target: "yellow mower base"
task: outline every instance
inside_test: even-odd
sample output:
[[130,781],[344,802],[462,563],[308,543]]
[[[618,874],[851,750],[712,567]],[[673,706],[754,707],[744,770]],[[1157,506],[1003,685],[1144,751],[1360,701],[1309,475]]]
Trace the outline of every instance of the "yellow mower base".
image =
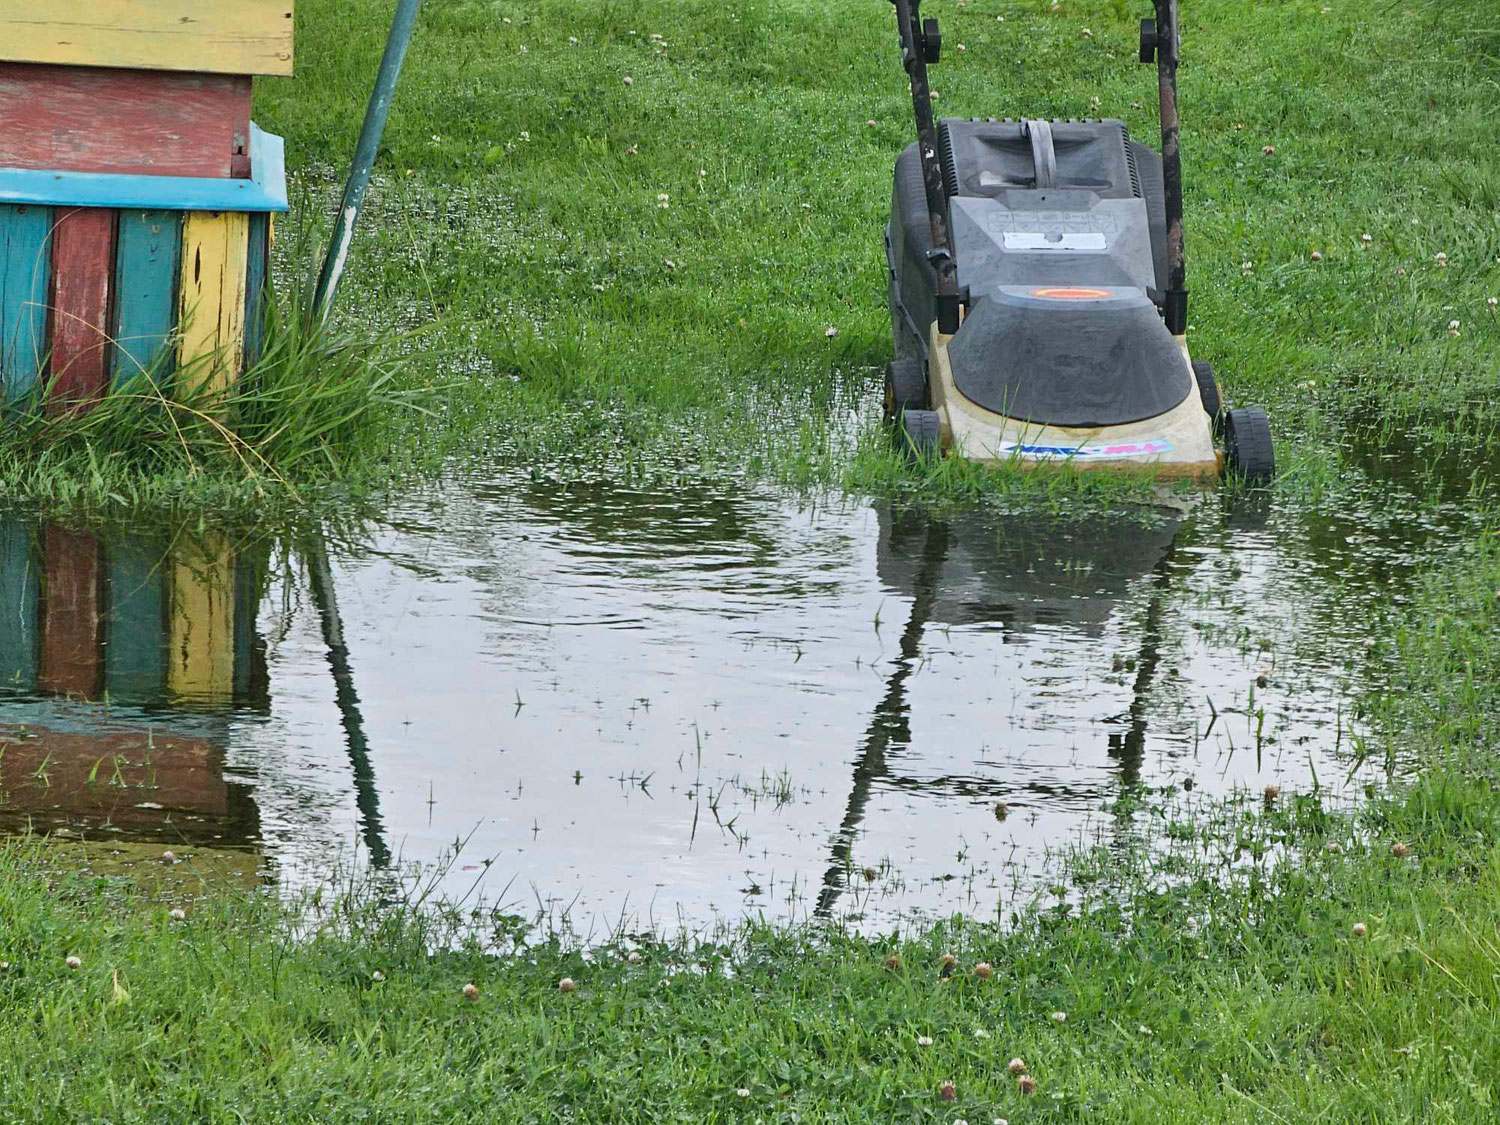
[[933,409],[940,418],[942,446],[946,453],[982,463],[1018,465],[1027,468],[1047,466],[1130,473],[1145,472],[1158,479],[1217,482],[1223,473],[1223,455],[1215,448],[1211,423],[1204,409],[1184,336],[1176,338],[1189,379],[1190,392],[1181,404],[1156,417],[1124,425],[1089,428],[1047,426],[1018,420],[984,409],[960,394],[954,381],[947,349],[953,337],[941,334],[934,323],[930,335],[928,382]]

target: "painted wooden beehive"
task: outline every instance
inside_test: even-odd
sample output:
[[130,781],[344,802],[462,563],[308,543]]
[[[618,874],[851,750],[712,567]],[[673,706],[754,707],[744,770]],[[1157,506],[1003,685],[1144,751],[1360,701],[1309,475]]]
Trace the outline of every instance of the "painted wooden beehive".
[[252,76],[292,73],[293,0],[81,0],[77,5],[47,0],[6,0],[0,7],[0,385],[7,403],[26,401],[47,387],[49,408],[89,402],[143,373],[166,377],[174,370],[192,372],[211,386],[227,386],[257,352],[266,279],[271,214],[287,208],[282,139],[260,132],[250,118]]

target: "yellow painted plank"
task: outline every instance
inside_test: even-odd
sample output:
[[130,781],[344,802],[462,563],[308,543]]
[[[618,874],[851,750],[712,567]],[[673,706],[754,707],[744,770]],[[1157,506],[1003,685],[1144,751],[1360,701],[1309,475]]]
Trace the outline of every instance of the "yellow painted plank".
[[291,75],[293,71],[293,0],[68,0],[4,0],[0,5],[0,60],[73,65],[244,74]]
[[233,690],[234,636],[234,558],[221,536],[209,535],[200,540],[183,540],[172,563],[167,678],[170,693],[202,702],[228,702]]
[[244,349],[249,216],[241,212],[188,212],[183,219],[182,276],[179,288],[181,337],[179,365],[184,377],[198,381],[207,390],[226,390],[241,372]]

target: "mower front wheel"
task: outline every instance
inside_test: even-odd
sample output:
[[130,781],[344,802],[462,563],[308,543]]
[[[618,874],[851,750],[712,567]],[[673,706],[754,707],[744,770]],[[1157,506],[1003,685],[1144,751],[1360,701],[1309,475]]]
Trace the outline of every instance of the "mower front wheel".
[[924,461],[941,456],[941,425],[938,412],[927,410],[905,409],[901,414],[899,438],[907,454],[914,459]]
[[925,410],[928,405],[927,387],[923,365],[918,360],[898,360],[886,365],[884,411],[887,422],[898,422],[905,410]]
[[1275,476],[1274,448],[1269,420],[1264,408],[1254,406],[1245,408],[1228,410],[1223,414],[1226,470],[1251,485],[1267,485]]

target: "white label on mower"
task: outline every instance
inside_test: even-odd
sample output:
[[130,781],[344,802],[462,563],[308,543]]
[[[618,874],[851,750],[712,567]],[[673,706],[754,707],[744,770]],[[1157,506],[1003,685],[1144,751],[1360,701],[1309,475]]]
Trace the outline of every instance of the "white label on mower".
[[1106,237],[1103,233],[1020,232],[1008,231],[1003,233],[1004,249],[1025,251],[1046,250],[1100,251],[1107,249]]
[[994,448],[998,457],[1012,456],[1040,460],[1103,460],[1155,456],[1172,453],[1173,445],[1165,440],[1150,440],[1146,441],[1101,445],[1065,446],[1010,442],[1002,442]]

